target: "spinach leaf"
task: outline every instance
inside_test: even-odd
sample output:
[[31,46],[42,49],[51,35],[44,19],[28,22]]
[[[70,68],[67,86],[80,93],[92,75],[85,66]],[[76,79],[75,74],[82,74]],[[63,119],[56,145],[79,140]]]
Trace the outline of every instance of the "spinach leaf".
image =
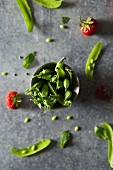
[[22,63],[22,67],[27,69],[30,65],[31,67],[31,65],[33,62],[35,58],[35,53],[33,52],[29,54],[24,58],[24,59]]
[[62,4],[62,0],[34,0],[35,2],[45,7],[50,8],[57,8]]
[[68,17],[62,17],[62,22],[63,24],[67,24],[69,22],[70,18]]
[[71,133],[70,135],[69,131],[65,131],[61,133],[60,138],[59,144],[63,149],[67,144],[68,142],[71,138]]

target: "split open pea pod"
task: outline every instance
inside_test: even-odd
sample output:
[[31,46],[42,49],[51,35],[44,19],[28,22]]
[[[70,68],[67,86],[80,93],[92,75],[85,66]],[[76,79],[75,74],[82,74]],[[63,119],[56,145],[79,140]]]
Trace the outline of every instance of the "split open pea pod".
[[16,149],[12,147],[10,147],[10,151],[11,151],[13,155],[20,157],[24,157],[29,156],[35,154],[40,151],[44,149],[48,146],[50,146],[48,145],[52,142],[51,141],[50,139],[44,139],[38,142],[33,144],[34,145],[28,146],[25,148],[20,148]]
[[98,58],[100,53],[102,49],[103,44],[101,43],[103,42],[98,42],[93,48],[90,54],[86,63],[85,70],[86,77],[89,79],[93,79],[94,75],[93,76],[94,73],[95,63]]
[[17,3],[24,18],[28,32],[32,32],[34,24],[32,14],[29,6],[27,0],[16,0]]

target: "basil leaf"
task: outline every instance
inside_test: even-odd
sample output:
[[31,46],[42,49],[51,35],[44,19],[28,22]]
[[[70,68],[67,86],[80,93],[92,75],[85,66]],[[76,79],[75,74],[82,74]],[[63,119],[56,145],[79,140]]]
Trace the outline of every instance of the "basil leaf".
[[94,131],[97,137],[99,137],[104,140],[108,139],[107,131],[103,128],[96,126],[94,127]]
[[34,0],[35,2],[45,7],[50,8],[57,8],[62,4],[62,0]]
[[61,133],[60,138],[59,144],[63,149],[65,147],[68,142],[71,138],[71,133],[70,135],[69,131],[65,131]]
[[70,18],[68,17],[62,17],[62,22],[63,24],[67,24],[69,22]]
[[31,65],[33,62],[35,58],[35,53],[31,53],[27,55],[24,59],[22,63],[22,67],[27,69],[30,65],[31,67]]

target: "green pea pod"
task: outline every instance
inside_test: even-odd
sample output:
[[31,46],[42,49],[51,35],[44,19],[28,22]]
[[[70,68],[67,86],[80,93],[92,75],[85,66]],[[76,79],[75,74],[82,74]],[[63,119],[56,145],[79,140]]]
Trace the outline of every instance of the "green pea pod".
[[47,97],[48,96],[49,88],[47,83],[45,83],[42,87],[42,95],[43,97]]
[[52,142],[51,141],[50,139],[44,139],[30,146],[25,147],[27,148],[22,148],[16,149],[12,147],[10,147],[10,151],[11,151],[13,155],[20,157],[24,157],[29,156],[35,154],[40,151],[44,149],[48,146],[50,146],[48,145]]
[[68,90],[68,91],[65,92],[65,100],[69,99],[72,95],[72,92]]
[[86,63],[85,70],[86,77],[89,79],[93,79],[93,77],[95,65],[96,60],[97,60],[102,49],[103,44],[101,43],[103,42],[98,42],[93,48],[90,54]]
[[52,93],[57,96],[57,92],[53,86],[52,86],[50,82],[48,82],[48,85]]
[[57,68],[56,71],[58,76],[62,77],[60,78],[65,78],[65,74],[66,75],[64,70],[61,68]]
[[31,89],[26,90],[25,94],[28,95],[33,91],[36,91],[34,90],[38,91],[39,88],[43,85],[44,81],[42,80],[39,81],[30,88]]
[[55,72],[57,68],[62,68],[63,69],[64,64],[64,60],[65,58],[64,57],[62,58],[61,59],[59,62],[58,61],[55,68]]
[[64,79],[63,84],[64,87],[66,91],[67,90],[70,84],[70,83],[69,79],[65,78],[67,79]]
[[72,78],[73,74],[72,70],[67,67],[65,67],[65,70],[68,75],[70,79],[71,84],[72,82]]
[[34,0],[35,2],[47,8],[57,8],[62,4],[62,0]]
[[103,122],[102,124],[101,122],[101,126],[107,131],[108,139],[108,160],[111,168],[113,168],[113,130],[111,126],[107,123]]
[[28,32],[32,32],[34,24],[32,14],[29,6],[27,0],[16,0],[17,3],[23,16],[26,23],[26,25]]

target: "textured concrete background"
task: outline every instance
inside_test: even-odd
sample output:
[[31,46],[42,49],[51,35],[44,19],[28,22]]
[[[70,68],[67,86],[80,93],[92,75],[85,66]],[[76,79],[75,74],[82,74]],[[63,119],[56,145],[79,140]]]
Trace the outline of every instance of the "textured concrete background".
[[[96,137],[93,131],[94,126],[104,121],[113,123],[113,103],[105,101],[100,101],[95,98],[94,92],[97,84],[102,83],[109,87],[113,87],[113,0],[66,0],[60,8],[56,9],[47,9],[33,2],[31,5],[35,20],[35,27],[32,33],[28,33],[23,19],[15,0],[0,0],[0,72],[5,71],[9,73],[6,77],[0,76],[0,170],[107,170],[109,169],[107,157],[107,142]],[[65,63],[72,67],[79,77],[81,85],[81,90],[77,101],[71,108],[66,108],[58,110],[45,111],[41,110],[32,103],[29,102],[29,97],[24,95],[25,90],[29,88],[31,77],[38,67],[48,62],[59,61],[62,56],[66,57]],[[9,145],[16,147],[24,147],[44,138],[50,138],[56,141],[58,141],[60,133],[65,130],[70,130],[73,136],[72,142],[70,146],[64,149],[60,149],[57,142],[54,142],[52,146],[46,150],[33,156],[24,158],[19,158],[12,155],[9,149]],[[97,63],[98,63],[95,70],[95,82],[87,81],[84,73],[85,63],[92,48],[98,41],[102,41],[104,45],[103,51]],[[99,26],[98,33],[91,37],[86,37],[81,34],[78,24],[79,22],[78,15],[85,17],[91,16],[98,20]],[[12,90],[16,90],[22,94],[23,104],[22,102],[22,107],[17,110],[11,110],[6,107],[4,101],[6,93]],[[32,51],[37,51],[36,59],[32,67],[28,70],[22,69],[21,64],[22,60],[18,56],[24,56]],[[70,17],[69,28],[64,30],[60,30],[61,18],[62,16],[66,16]],[[52,122],[50,117],[53,115],[59,115],[59,120]],[[52,37],[55,41],[47,44],[45,41],[47,37]],[[24,117],[29,117],[32,121],[24,125]],[[78,132],[74,132],[74,127],[77,125],[83,128]],[[66,120],[66,115],[71,115],[75,118],[72,120]],[[31,74],[28,77],[26,74],[27,72]],[[17,76],[12,75],[17,72]]]

